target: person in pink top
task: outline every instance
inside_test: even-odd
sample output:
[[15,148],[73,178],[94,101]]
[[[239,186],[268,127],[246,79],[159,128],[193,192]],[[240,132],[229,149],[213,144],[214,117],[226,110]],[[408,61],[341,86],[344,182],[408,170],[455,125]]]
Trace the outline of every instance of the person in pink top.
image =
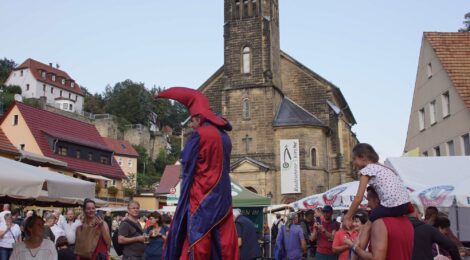
[[332,252],[338,255],[338,260],[348,260],[349,254],[349,249],[350,249],[349,245],[345,244],[344,241],[345,238],[349,239],[353,241],[357,238],[358,234],[358,231],[357,231],[352,228],[351,229],[347,227],[343,223],[342,227],[335,234],[332,246]]

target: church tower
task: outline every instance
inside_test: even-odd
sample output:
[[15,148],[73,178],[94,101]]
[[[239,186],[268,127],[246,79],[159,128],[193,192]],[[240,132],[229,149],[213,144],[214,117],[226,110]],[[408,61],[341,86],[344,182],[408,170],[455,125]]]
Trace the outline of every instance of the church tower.
[[279,13],[277,0],[225,0],[224,19],[224,83],[222,99],[222,113],[229,118],[234,127],[231,137],[233,145],[232,156],[232,162],[247,157],[269,165],[274,165],[274,131],[272,123],[282,99],[282,92],[280,66]]

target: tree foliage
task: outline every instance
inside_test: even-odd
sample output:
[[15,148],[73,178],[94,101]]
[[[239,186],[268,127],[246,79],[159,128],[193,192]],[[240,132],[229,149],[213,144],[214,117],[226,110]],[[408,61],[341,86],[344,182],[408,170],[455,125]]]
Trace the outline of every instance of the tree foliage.
[[105,113],[105,108],[104,110],[105,104],[104,100],[102,96],[102,95],[97,93],[93,94],[89,92],[87,88],[82,86],[81,88],[82,92],[84,95],[84,105],[83,109],[88,112],[95,114],[101,114]]
[[10,60],[6,58],[4,58],[0,60],[0,84],[4,84],[11,72],[17,65],[14,60]]
[[137,162],[137,184],[139,189],[146,189],[151,188],[153,184],[159,180],[161,176],[156,170],[153,162],[149,157],[147,152],[145,148],[139,145],[133,145],[134,149],[138,152],[139,156]]
[[464,17],[465,20],[463,21],[464,27],[459,29],[459,32],[470,32],[470,12],[469,12],[465,14]]

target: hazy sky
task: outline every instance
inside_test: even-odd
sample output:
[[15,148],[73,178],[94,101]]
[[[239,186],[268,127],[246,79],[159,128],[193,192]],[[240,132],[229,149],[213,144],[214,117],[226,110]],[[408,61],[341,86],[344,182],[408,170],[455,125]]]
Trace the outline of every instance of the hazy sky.
[[[93,92],[103,92],[106,86],[128,79],[144,83],[149,88],[154,85],[168,87],[176,85],[197,88],[223,64],[223,0],[155,0],[139,1],[101,0],[97,1],[85,0],[52,1],[46,0],[0,0],[0,56],[15,60],[19,64],[29,57],[45,63],[56,63],[81,85]],[[438,0],[350,1],[280,0],[280,21],[281,49],[340,88],[349,104],[358,123],[353,129],[357,134],[360,141],[372,143],[382,157],[401,156],[404,146],[423,31],[457,31],[462,25],[464,14],[470,11],[470,0]]]

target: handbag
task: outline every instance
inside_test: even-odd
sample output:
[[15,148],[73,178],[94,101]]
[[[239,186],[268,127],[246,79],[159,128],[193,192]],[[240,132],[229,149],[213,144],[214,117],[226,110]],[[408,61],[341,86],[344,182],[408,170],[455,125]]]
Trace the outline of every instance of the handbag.
[[436,244],[437,254],[434,258],[434,260],[451,260],[448,257],[441,254],[440,255],[439,249],[439,245]]
[[85,258],[91,258],[97,246],[99,238],[101,234],[101,230],[95,227],[87,226],[85,227],[81,226],[81,230],[80,234],[81,235],[76,238],[75,249],[74,253],[79,256]]

